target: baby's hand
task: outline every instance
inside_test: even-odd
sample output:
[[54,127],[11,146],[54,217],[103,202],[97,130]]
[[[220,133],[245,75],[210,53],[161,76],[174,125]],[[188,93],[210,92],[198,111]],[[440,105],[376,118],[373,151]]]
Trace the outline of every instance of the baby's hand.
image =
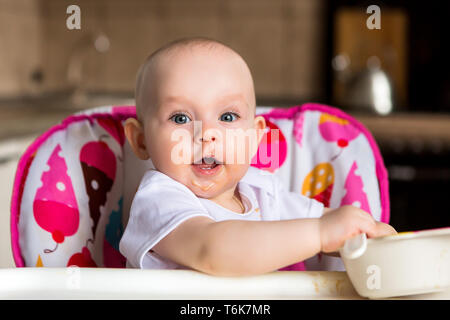
[[346,240],[360,233],[366,233],[369,238],[373,238],[378,237],[396,234],[397,233],[394,228],[387,224],[375,221],[370,214],[354,206],[344,206],[337,209],[327,211],[319,220],[321,245],[321,251],[327,253],[334,252],[343,246]]

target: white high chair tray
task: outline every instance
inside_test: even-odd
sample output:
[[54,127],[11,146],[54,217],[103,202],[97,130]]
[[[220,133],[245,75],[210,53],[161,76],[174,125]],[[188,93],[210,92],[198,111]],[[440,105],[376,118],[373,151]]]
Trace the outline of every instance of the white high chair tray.
[[[294,271],[281,271],[259,276],[243,277],[218,277],[187,270],[150,270],[128,269],[94,268],[47,268],[10,268],[0,269],[0,299],[86,299],[90,300],[105,299],[128,299],[139,300],[144,299],[163,300],[194,299],[212,300],[219,299],[286,299],[362,299],[355,291],[345,272],[336,272],[326,271],[316,272]],[[397,299],[450,299],[450,290],[443,292],[395,298]]]

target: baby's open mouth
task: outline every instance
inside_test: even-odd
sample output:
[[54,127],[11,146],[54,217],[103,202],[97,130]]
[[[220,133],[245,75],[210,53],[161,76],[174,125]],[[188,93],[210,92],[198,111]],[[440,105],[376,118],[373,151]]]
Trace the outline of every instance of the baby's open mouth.
[[215,168],[218,166],[223,164],[222,162],[218,160],[213,157],[203,157],[201,163],[193,163],[192,165],[201,170],[210,170]]

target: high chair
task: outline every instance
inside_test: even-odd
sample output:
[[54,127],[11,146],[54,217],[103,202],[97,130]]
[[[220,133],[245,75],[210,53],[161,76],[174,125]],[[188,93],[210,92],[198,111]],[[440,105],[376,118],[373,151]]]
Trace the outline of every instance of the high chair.
[[[127,118],[136,116],[135,106],[108,106],[91,109],[74,114],[41,135],[30,145],[19,161],[14,183],[11,205],[11,240],[14,260],[17,267],[65,267],[70,266],[116,268],[124,268],[126,261],[118,250],[118,244],[127,222],[129,209],[143,173],[153,167],[151,160],[145,161],[139,160],[133,153],[124,135],[123,124]],[[285,184],[286,189],[321,201],[325,206],[335,208],[345,205],[354,205],[368,212],[378,221],[389,223],[389,202],[387,174],[381,155],[374,139],[367,129],[355,119],[338,109],[321,104],[310,103],[289,108],[257,107],[256,114],[264,116],[267,126],[265,135],[259,147],[265,149],[270,161],[263,161],[258,157],[253,165],[265,173],[278,175]],[[341,271],[345,269],[339,258],[319,254],[307,260],[280,270],[318,270]],[[279,129],[272,135],[269,130]]]

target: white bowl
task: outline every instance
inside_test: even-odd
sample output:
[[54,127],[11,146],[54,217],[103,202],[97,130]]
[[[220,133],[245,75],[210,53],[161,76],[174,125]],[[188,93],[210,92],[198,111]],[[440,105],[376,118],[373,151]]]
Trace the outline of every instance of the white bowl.
[[349,278],[359,295],[370,298],[382,298],[443,291],[450,287],[450,228],[444,228],[411,232],[404,232],[397,235],[371,239],[367,239],[367,243],[360,247],[366,246],[365,250],[359,250],[359,254],[352,258],[341,249],[341,255]]

